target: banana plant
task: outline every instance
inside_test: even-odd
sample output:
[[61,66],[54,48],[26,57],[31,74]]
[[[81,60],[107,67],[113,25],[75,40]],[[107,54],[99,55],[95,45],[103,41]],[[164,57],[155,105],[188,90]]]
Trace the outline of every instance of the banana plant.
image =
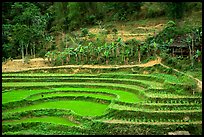
[[85,56],[85,60],[83,60],[84,63],[84,61],[88,62],[88,54],[90,54],[88,50],[90,48],[87,46],[83,46],[83,50],[82,55],[83,59]]
[[118,57],[121,53],[121,61],[124,61],[125,48],[126,44],[124,43],[120,37],[119,37],[117,41],[118,45],[117,43],[117,55]]
[[102,45],[101,47],[97,47],[96,49],[97,55],[97,62],[100,63],[101,55],[101,53],[103,49]]
[[52,52],[51,53],[51,63],[54,64],[56,60],[57,53],[58,52],[54,51]]
[[88,51],[87,58],[88,58],[90,62],[94,59],[96,51],[95,52],[95,48],[93,42],[89,42],[88,45]]
[[199,50],[197,50],[195,55],[194,56],[197,60],[198,58],[198,62],[202,61],[201,60],[202,52]]
[[128,64],[129,58],[129,56],[131,51],[130,47],[126,45],[125,47],[124,45],[125,50],[124,51],[124,64]]
[[115,57],[115,64],[117,64],[116,60],[117,62],[117,60],[116,56],[117,58],[116,51],[117,47],[115,43],[116,42],[112,42],[110,45],[112,57]]
[[74,48],[67,48],[65,49],[66,57],[66,64],[69,64],[71,56],[74,55],[74,50],[73,52]]
[[136,43],[135,43],[137,47],[138,51],[138,59],[139,65],[141,63],[141,59],[140,48],[141,41],[137,40],[136,39]]
[[109,57],[111,49],[109,45],[106,43],[105,42],[104,49],[105,49],[103,53],[103,54],[105,57],[106,61],[106,65],[108,65],[109,61]]
[[120,37],[116,40],[116,59],[117,60],[119,61],[119,59],[117,59],[119,57],[120,56],[121,42],[122,41]]
[[51,63],[51,52],[49,51],[45,54],[45,58],[46,56],[48,58],[48,62]]
[[61,64],[64,65],[64,60],[66,57],[66,52],[59,52],[59,56],[61,60]]
[[80,60],[80,51],[79,53],[81,45],[78,46],[78,47],[74,49],[75,55],[75,60],[77,64]]

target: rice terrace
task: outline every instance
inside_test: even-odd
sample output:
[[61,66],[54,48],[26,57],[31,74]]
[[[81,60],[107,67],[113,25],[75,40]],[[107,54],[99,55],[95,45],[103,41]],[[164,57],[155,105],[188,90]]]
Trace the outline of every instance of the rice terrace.
[[[160,73],[154,74],[142,74],[134,72],[130,69],[123,70],[111,68],[106,70],[102,69],[95,69],[96,73],[85,73],[93,69],[81,69],[83,73],[73,74],[51,73],[3,73],[2,84],[3,91],[2,106],[3,112],[2,116],[3,120],[3,129],[5,129],[5,133],[16,132],[24,134],[35,134],[42,133],[49,134],[50,130],[56,134],[111,134],[111,132],[120,134],[120,130],[125,130],[126,134],[133,133],[144,134],[149,132],[162,134],[170,130],[171,131],[176,129],[195,130],[194,133],[202,124],[202,95],[196,92],[194,94],[188,90],[192,85],[187,85],[182,81],[184,76],[176,73],[172,75]],[[162,70],[161,65],[156,65],[154,68]],[[135,71],[141,68],[134,67]]]
[[[84,2],[80,4],[76,2],[33,2],[4,2],[3,17],[4,22],[3,27],[4,36],[3,40],[2,83],[2,135],[9,135],[182,135],[202,135],[202,35],[200,2],[191,3],[181,2],[181,6],[188,7],[196,6],[191,13],[186,9],[182,15],[174,16],[176,11],[172,11],[172,15],[166,15],[168,7],[180,5],[170,2],[164,9],[162,3],[153,2],[136,2],[131,6],[130,2],[122,2],[120,6],[119,2],[98,2]],[[98,9],[102,3],[107,14],[114,18],[103,16],[103,22],[96,22],[102,18],[98,14],[104,15]],[[69,27],[64,26],[60,18],[68,19]],[[127,11],[123,16],[121,8],[126,4]],[[60,14],[61,10],[69,10],[68,15]],[[180,18],[184,19],[188,29],[182,28],[184,22]],[[81,21],[75,20],[74,16],[81,16]],[[30,21],[30,26],[19,19]],[[50,25],[43,26],[40,21],[45,22]],[[90,9],[86,11],[89,7],[96,8],[94,12]],[[129,11],[137,10],[137,14]],[[83,26],[80,30],[76,25]],[[143,31],[150,35],[144,35]],[[126,35],[122,32],[131,33]],[[32,16],[31,21],[28,16]],[[38,24],[33,20],[38,20]],[[79,23],[84,21],[84,25]]]

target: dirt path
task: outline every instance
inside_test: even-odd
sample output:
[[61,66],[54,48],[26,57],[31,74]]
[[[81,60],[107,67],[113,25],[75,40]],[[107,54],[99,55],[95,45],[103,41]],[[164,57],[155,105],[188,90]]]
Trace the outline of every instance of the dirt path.
[[144,124],[159,125],[163,125],[163,124],[167,125],[182,124],[182,125],[185,124],[185,125],[192,124],[202,124],[202,121],[190,122],[133,122],[121,120],[105,120],[102,122],[109,123],[117,123],[132,124]]
[[117,68],[115,69],[122,68],[131,68],[136,66],[141,67],[148,67],[153,66],[160,63],[161,61],[161,59],[154,60],[150,61],[149,62],[144,64],[130,65],[66,65],[53,67],[49,67],[45,60],[41,58],[37,58],[35,59],[31,59],[29,64],[23,63],[25,64],[23,64],[21,59],[17,60],[9,61],[5,64],[2,65],[2,72],[17,72],[29,70],[45,69],[60,68],[93,68]]
[[[152,60],[148,62],[143,64],[131,65],[66,65],[62,66],[50,67],[49,66],[43,58],[39,58],[31,59],[29,63],[30,64],[23,64],[21,59],[10,61],[2,65],[2,72],[18,72],[30,70],[44,69],[61,68],[79,68],[77,69],[84,68],[88,68],[86,69],[93,68],[102,68],[100,69],[107,68],[113,68],[117,69],[122,68],[142,67],[149,67],[153,66],[157,64],[161,64],[162,66],[166,68],[171,68],[161,63],[161,58],[157,56],[157,58],[156,60]],[[202,81],[190,75],[177,70],[178,69],[172,69],[175,71],[182,74],[186,75],[191,78],[195,80],[197,83],[198,88],[201,93],[202,91]]]

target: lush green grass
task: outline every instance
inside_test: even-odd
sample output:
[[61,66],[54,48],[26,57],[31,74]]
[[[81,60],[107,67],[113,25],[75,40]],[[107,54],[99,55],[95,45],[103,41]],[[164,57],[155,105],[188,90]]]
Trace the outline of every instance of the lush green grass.
[[9,110],[4,113],[11,112],[19,112],[31,110],[46,109],[51,109],[55,108],[58,109],[62,109],[73,110],[76,114],[84,116],[96,116],[104,114],[106,109],[108,106],[107,104],[95,103],[96,102],[84,101],[75,100],[77,101],[70,100],[66,100],[68,101],[57,101],[51,102],[53,101],[40,103],[39,104],[31,105],[24,107],[17,108],[10,110]]
[[42,122],[51,123],[63,125],[70,126],[74,126],[78,125],[70,121],[66,118],[59,117],[49,116],[44,116],[42,117],[38,117],[26,118],[18,120],[12,120],[4,121],[1,123],[6,124],[16,124],[30,122]]
[[[76,88],[68,87],[65,87],[61,88],[46,89],[36,90],[38,89],[34,90],[14,90],[3,93],[2,94],[2,104],[15,101],[19,101],[23,99],[27,99],[31,98],[28,96],[32,96],[39,93],[49,93],[58,91],[77,92],[77,91],[84,92],[93,92],[97,93],[99,92],[113,94],[117,96],[118,100],[124,102],[133,103],[138,102],[143,100],[137,95],[133,93],[121,90],[115,90],[103,88]],[[96,96],[101,98],[101,96],[100,95],[96,95]],[[36,96],[38,96],[37,94]]]
[[176,76],[168,74],[160,73],[153,73],[155,74],[150,74],[150,75],[158,77],[165,79],[166,82],[175,83],[183,83],[181,79],[180,79]]
[[26,100],[30,100],[35,101],[33,100],[41,99],[43,94],[43,98],[55,97],[70,96],[80,96],[91,97],[103,99],[107,100],[111,100],[115,98],[116,98],[116,97],[110,94],[109,95],[101,93],[85,93],[77,92],[79,93],[75,92],[71,92],[67,93],[61,92],[58,92],[54,93],[45,93],[34,95],[30,97],[26,98]]
[[54,90],[50,89],[42,89],[36,90],[38,89],[34,90],[27,90],[22,89],[20,90],[13,90],[6,92],[2,93],[2,104],[10,102],[19,101],[24,99],[31,95],[44,92],[50,92]]
[[53,88],[59,91],[79,91],[94,92],[101,92],[114,94],[118,96],[118,100],[122,102],[133,103],[139,102],[144,100],[137,95],[133,93],[124,91],[122,90],[115,90],[103,88],[94,88],[96,89],[92,88],[74,88],[64,87],[62,88]]
[[143,80],[138,80],[141,82],[150,86],[150,88],[159,89],[163,89],[163,83],[162,83],[155,81],[151,80],[153,81]]
[[200,70],[192,71],[187,71],[184,73],[191,75],[196,78],[198,78],[201,82],[202,80],[202,69],[198,69]]
[[[41,87],[45,86],[49,87],[50,86],[56,85],[71,86],[79,86],[77,87],[84,86],[94,86],[98,87],[113,88],[123,88],[127,90],[135,90],[137,94],[140,90],[144,89],[143,88],[133,85],[120,84],[106,83],[84,83],[82,82],[78,83],[72,82],[74,83],[62,82],[36,82],[32,83],[24,82],[9,82],[7,83],[2,83],[2,86],[5,87],[36,87],[42,86]],[[133,93],[125,92],[123,90],[123,94],[121,97],[121,94],[119,100],[130,100],[126,98],[128,97],[135,98],[131,101],[136,102],[140,101],[139,97]],[[121,93],[122,95],[122,92],[116,92],[117,93]],[[114,93],[115,91],[114,91],[110,93]],[[134,97],[131,97],[132,96]]]

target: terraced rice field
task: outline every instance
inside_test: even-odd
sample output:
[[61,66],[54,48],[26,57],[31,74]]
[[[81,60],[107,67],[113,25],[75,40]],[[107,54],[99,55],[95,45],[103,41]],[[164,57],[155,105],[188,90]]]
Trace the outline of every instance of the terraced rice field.
[[[180,78],[173,75],[163,74],[158,75],[151,74],[147,75],[141,74],[115,73],[87,74],[68,74],[46,73],[2,73],[2,134],[25,134],[100,134],[165,134],[177,130],[188,130],[192,134],[200,134],[202,129],[202,93],[192,94],[191,90],[186,90],[185,85]],[[176,84],[178,88],[174,88]]]

